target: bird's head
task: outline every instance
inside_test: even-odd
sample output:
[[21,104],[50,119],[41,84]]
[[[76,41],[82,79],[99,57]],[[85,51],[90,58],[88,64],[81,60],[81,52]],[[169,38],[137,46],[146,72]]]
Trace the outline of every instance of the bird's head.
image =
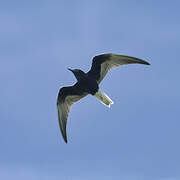
[[78,81],[82,79],[84,77],[85,77],[86,74],[81,70],[79,69],[72,69],[68,68],[68,70],[72,72],[75,76]]

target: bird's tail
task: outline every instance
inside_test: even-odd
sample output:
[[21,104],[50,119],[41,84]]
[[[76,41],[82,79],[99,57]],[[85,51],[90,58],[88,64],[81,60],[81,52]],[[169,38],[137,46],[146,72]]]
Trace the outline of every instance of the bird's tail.
[[110,108],[110,105],[115,103],[103,92],[99,90],[95,93],[95,95],[94,96],[102,103]]

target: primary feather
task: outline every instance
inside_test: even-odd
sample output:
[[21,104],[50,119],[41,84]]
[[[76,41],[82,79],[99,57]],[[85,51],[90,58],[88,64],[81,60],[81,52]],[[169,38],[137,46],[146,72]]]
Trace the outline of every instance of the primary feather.
[[114,54],[104,54],[96,56],[93,59],[92,65],[90,71],[89,70],[88,75],[96,79],[99,84],[104,78],[110,69],[123,65],[128,64],[134,64],[139,63],[137,64],[142,64],[151,65],[148,62],[138,58],[129,56]]
[[57,102],[58,118],[61,132],[65,142],[67,143],[67,138],[66,129],[67,121],[70,109],[71,109],[72,104],[73,104],[78,101],[82,98],[86,96],[87,95],[86,93],[78,92],[77,86],[75,85],[73,86],[65,87],[61,88],[58,95]]

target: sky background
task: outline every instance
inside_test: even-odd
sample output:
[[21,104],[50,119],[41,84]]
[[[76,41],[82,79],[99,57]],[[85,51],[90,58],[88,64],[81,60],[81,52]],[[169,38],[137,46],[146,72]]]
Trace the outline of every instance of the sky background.
[[[171,1],[161,0],[157,1],[103,0],[80,1],[54,0],[25,1],[21,0],[2,0],[0,4],[0,87],[1,98],[0,103],[0,179],[7,180],[50,180],[97,180],[101,179],[106,180],[112,179],[131,180],[180,180],[180,93],[180,86],[179,82],[180,74],[180,61],[179,57],[180,47],[180,2],[175,0]],[[57,119],[56,98],[60,87],[75,84],[75,77],[66,68],[80,68],[86,72],[90,69],[92,57],[102,53],[112,53],[123,54],[138,57],[150,62],[152,66],[136,65],[128,65],[115,69],[108,74],[99,87],[115,102],[109,109],[93,97],[89,95],[73,106],[68,121],[67,132],[69,143],[65,144],[61,136]]]

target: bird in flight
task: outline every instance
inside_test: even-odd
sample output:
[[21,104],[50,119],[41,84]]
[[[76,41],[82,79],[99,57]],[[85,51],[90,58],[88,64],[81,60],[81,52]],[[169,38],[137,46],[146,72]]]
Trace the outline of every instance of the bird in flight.
[[58,94],[57,101],[58,118],[61,132],[64,140],[67,144],[67,139],[66,128],[68,116],[72,105],[73,104],[89,94],[93,95],[95,97],[102,103],[108,107],[112,104],[113,104],[113,102],[104,92],[99,89],[99,85],[106,75],[110,69],[123,65],[128,64],[140,64],[151,65],[148,62],[138,58],[124,55],[114,54],[100,54],[102,55],[95,56],[93,59],[91,69],[86,73],[79,69],[71,69],[67,68],[76,76],[77,81],[73,86],[63,87],[60,89]]

